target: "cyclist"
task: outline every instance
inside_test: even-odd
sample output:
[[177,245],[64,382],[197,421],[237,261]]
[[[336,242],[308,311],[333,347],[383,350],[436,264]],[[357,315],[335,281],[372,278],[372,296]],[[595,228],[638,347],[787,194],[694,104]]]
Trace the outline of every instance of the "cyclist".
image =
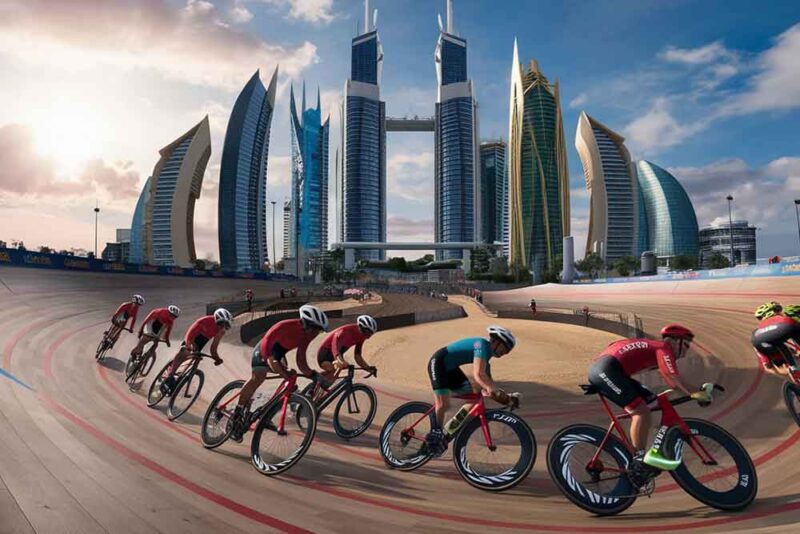
[[794,305],[783,307],[778,303],[773,301],[762,305],[755,311],[755,316],[760,322],[757,329],[752,332],[751,341],[764,371],[774,375],[788,377],[794,381],[793,374],[799,371],[794,355],[800,345],[800,306]]
[[657,369],[666,383],[671,387],[678,389],[700,403],[710,403],[713,384],[704,384],[699,392],[692,393],[678,375],[677,360],[686,356],[694,337],[693,333],[687,328],[677,324],[670,324],[660,330],[662,341],[646,339],[624,339],[611,343],[595,360],[588,373],[588,380],[604,396],[622,408],[631,415],[631,441],[635,451],[634,462],[629,471],[632,483],[640,487],[659,472],[658,467],[667,465],[665,460],[653,450],[644,453],[650,424],[650,409],[648,404],[656,399],[656,395],[631,376],[646,370]]
[[120,305],[114,313],[111,320],[113,326],[108,330],[112,331],[112,338],[115,343],[122,330],[126,330],[126,326],[129,320],[131,325],[127,330],[132,333],[135,325],[139,307],[144,305],[145,300],[140,294],[134,294],[131,300]]
[[[447,449],[448,436],[443,428],[445,414],[449,407],[451,394],[462,394],[481,390],[497,402],[506,405],[514,402],[514,398],[498,388],[491,376],[489,360],[493,357],[499,358],[509,353],[515,346],[516,340],[511,331],[501,326],[492,325],[487,328],[489,339],[480,337],[466,338],[450,344],[434,353],[429,361],[428,372],[434,395],[435,409],[435,425],[426,438],[427,449],[435,456],[441,456]],[[474,388],[460,367],[467,364],[473,364]]]
[[223,361],[216,352],[221,339],[232,326],[233,317],[227,309],[218,308],[213,314],[199,318],[188,329],[179,351],[174,358],[169,371],[169,376],[161,385],[161,390],[164,395],[169,395],[177,384],[177,380],[174,375],[179,365],[193,354],[201,352],[207,343],[211,340],[210,354],[216,365],[221,365]]
[[329,325],[327,315],[316,306],[304,305],[299,308],[299,319],[289,319],[278,322],[269,329],[254,349],[251,361],[252,376],[242,388],[233,417],[233,428],[231,436],[234,441],[241,442],[244,431],[242,421],[254,393],[264,381],[269,369],[286,379],[290,378],[297,373],[287,367],[286,354],[290,351],[296,349],[296,357],[297,367],[304,376],[312,378],[317,374],[308,367],[306,353],[309,343],[322,331],[327,331]]
[[175,305],[171,305],[166,308],[157,308],[151,311],[145,318],[142,323],[138,332],[138,342],[131,352],[131,356],[141,356],[145,344],[150,340],[157,342],[161,340],[165,341],[168,347],[171,346],[169,338],[176,318],[180,315],[180,308]]
[[248,288],[245,292],[245,297],[246,299],[248,312],[252,312],[252,304],[254,297],[254,293],[252,289]]
[[356,363],[362,368],[367,369],[371,372],[375,372],[377,368],[369,366],[362,356],[362,349],[364,342],[377,332],[378,326],[374,318],[367,315],[362,315],[357,318],[356,324],[349,324],[338,328],[325,337],[317,353],[317,363],[323,371],[322,376],[326,382],[330,383],[337,369],[342,369],[348,366],[343,354],[351,347],[355,347],[354,354]]

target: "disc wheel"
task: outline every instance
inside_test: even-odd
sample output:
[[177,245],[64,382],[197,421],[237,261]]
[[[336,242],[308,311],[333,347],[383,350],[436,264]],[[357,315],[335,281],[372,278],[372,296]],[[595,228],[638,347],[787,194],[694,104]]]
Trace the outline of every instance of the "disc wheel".
[[168,375],[168,371],[173,362],[168,361],[151,384],[149,390],[148,389],[147,402],[148,406],[152,408],[158,404],[164,397],[164,396],[160,388],[161,385]]
[[783,393],[785,402],[790,413],[797,424],[800,425],[800,386],[787,381],[783,387]]
[[333,426],[337,435],[344,439],[352,439],[360,435],[369,428],[375,416],[377,405],[377,398],[372,388],[363,384],[355,384],[350,390],[340,397],[335,408],[333,416]]
[[625,444],[611,434],[600,451],[597,461],[591,471],[588,467],[606,435],[606,429],[586,424],[578,424],[566,427],[557,432],[551,440],[547,452],[547,465],[550,476],[562,493],[578,507],[597,515],[612,515],[620,513],[632,505],[637,497],[637,491],[630,482],[626,473],[632,458]]
[[381,430],[379,438],[379,449],[385,463],[390,467],[400,470],[409,471],[419,468],[431,459],[431,455],[427,453],[427,447],[424,447],[426,437],[435,424],[435,414],[432,409],[432,405],[424,402],[409,402],[399,407],[390,414]]
[[[684,419],[691,431],[694,447],[688,442],[680,428],[676,427],[671,428],[665,437],[665,449],[678,458],[682,455],[682,464],[675,470],[670,473],[679,486],[700,502],[717,509],[729,511],[744,509],[755,499],[757,492],[757,477],[755,468],[749,455],[742,445],[729,433],[715,424],[697,419]],[[701,456],[694,448],[707,451],[714,460],[713,464],[704,461],[705,453]]]
[[217,394],[209,405],[203,418],[201,429],[201,437],[203,444],[206,448],[211,449],[221,446],[230,436],[233,429],[232,420],[235,408],[237,403],[232,398],[239,393],[245,382],[244,380],[238,380],[230,383],[223,387]]
[[175,420],[185,413],[194,403],[200,395],[204,382],[204,373],[200,370],[194,370],[183,376],[176,385],[176,387],[170,398],[167,412],[169,420]]
[[[279,398],[268,407],[256,427],[251,444],[251,457],[254,467],[262,474],[272,476],[285,472],[301,459],[311,445],[316,429],[317,416],[315,408],[306,397],[296,394],[290,394],[289,403],[295,404],[300,408],[294,415],[287,404],[285,414],[283,399]],[[280,421],[283,414],[284,419],[283,430],[280,430]]]
[[489,433],[494,448],[489,448],[483,433],[480,419],[476,417],[471,418],[456,436],[453,447],[453,460],[458,471],[467,482],[476,488],[489,491],[502,491],[514,487],[527,477],[535,462],[537,449],[534,434],[528,425],[521,419],[507,411],[501,410],[489,410],[485,415]]

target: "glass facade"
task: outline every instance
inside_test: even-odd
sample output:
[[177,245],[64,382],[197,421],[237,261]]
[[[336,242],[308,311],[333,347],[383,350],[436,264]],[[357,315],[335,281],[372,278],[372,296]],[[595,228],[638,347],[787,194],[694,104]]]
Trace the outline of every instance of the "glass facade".
[[687,255],[697,257],[699,252],[698,235],[698,225],[694,209],[688,195],[678,181],[664,169],[650,162],[642,160],[637,163],[637,175],[643,198],[647,219],[649,248],[659,257],[669,257],[677,255]]
[[378,64],[380,48],[376,30],[354,38],[352,42],[351,69],[351,80],[374,85],[378,85]]
[[149,176],[137,201],[131,225],[129,262],[142,265],[145,261],[145,210],[150,198],[150,183],[151,179]]
[[441,84],[446,85],[454,83],[467,81],[467,54],[466,43],[467,42],[450,35],[443,34],[441,41]]
[[218,231],[221,263],[224,269],[240,271],[262,270],[268,258],[266,221],[266,185],[270,127],[274,108],[274,95],[277,72],[273,75],[269,92],[265,88],[257,71],[236,99],[228,124],[221,162],[218,213]]
[[156,178],[155,190],[153,192],[151,217],[152,223],[150,230],[151,243],[152,265],[175,265],[173,250],[172,216],[174,200],[181,168],[185,157],[194,137],[193,135],[188,135],[175,147]]
[[700,264],[708,269],[711,257],[718,253],[731,261],[731,232],[733,236],[733,265],[744,264],[755,264],[757,256],[756,241],[756,227],[752,226],[746,221],[735,221],[705,228],[699,231]]
[[485,243],[504,242],[506,216],[507,218],[507,200],[506,145],[502,142],[491,142],[480,144],[480,165],[482,230],[481,235]]

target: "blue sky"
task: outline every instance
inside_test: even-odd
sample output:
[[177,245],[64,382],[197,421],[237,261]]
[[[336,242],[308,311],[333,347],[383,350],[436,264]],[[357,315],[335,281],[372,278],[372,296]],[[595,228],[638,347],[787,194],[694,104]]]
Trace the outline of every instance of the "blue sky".
[[[324,114],[332,112],[331,156],[338,141],[338,116],[334,109],[349,71],[350,40],[364,16],[360,0],[256,0],[113,2],[78,0],[68,7],[44,2],[11,2],[0,20],[0,101],[17,103],[0,107],[0,159],[7,164],[0,172],[0,239],[18,237],[28,242],[89,247],[91,240],[91,205],[96,196],[104,206],[102,236],[111,241],[114,227],[128,226],[136,194],[157,160],[157,151],[209,113],[212,127],[212,154],[196,219],[200,255],[216,256],[216,191],[224,130],[236,93],[258,67],[266,84],[277,62],[282,63],[277,108],[272,124],[268,196],[281,200],[288,194],[289,166],[288,84],[306,81],[310,102],[318,85],[322,92]],[[522,62],[535,58],[551,81],[560,78],[572,192],[573,225],[577,256],[583,255],[587,214],[582,168],[573,144],[578,115],[583,110],[625,136],[632,154],[671,170],[690,192],[701,226],[726,213],[725,195],[735,195],[735,214],[759,226],[759,256],[800,253],[792,198],[800,198],[800,150],[796,129],[800,115],[800,5],[795,2],[691,1],[654,2],[627,0],[569,2],[454,0],[455,30],[469,42],[469,71],[480,106],[481,138],[507,137],[509,77],[513,39],[517,37]],[[433,55],[438,29],[435,16],[445,10],[444,0],[372,0],[385,53],[382,90],[389,115],[433,115],[436,87]],[[389,136],[389,237],[396,240],[432,239],[433,135],[396,133]],[[67,114],[62,122],[83,125],[82,159],[49,148],[43,126],[56,114]],[[51,238],[40,226],[22,223],[30,216],[59,219],[63,235]],[[20,162],[20,147],[29,149],[40,160]],[[26,186],[18,182],[19,173],[36,175]]]

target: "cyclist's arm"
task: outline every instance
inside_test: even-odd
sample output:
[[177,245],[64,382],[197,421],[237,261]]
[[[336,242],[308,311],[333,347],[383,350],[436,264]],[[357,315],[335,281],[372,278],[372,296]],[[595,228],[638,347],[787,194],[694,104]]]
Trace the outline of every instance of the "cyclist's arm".
[[370,368],[369,364],[365,360],[362,353],[363,342],[356,344],[354,351],[354,358],[358,366],[362,368]]
[[225,329],[221,329],[215,336],[212,341],[210,348],[210,354],[215,360],[220,359],[219,355],[217,350],[220,342],[225,333]]
[[164,340],[168,347],[169,345],[170,347],[170,337],[171,333],[174,323],[170,323],[166,328],[164,335]]
[[672,353],[664,350],[657,350],[657,358],[659,371],[666,383],[673,389],[678,389],[687,395],[691,395],[691,391],[685,384],[679,375],[677,365],[676,359]]
[[494,382],[487,370],[488,367],[487,362],[484,358],[475,357],[473,361],[473,376],[475,380],[480,386],[482,389],[486,390],[488,395],[492,395],[494,392],[496,387]]
[[281,361],[274,359],[271,355],[267,357],[266,361],[272,371],[279,375],[283,378],[288,380],[292,375],[289,369],[286,368],[281,362]]
[[309,378],[313,375],[313,370],[308,366],[307,362],[307,358],[306,354],[309,341],[305,341],[297,348],[296,357],[296,361],[298,369],[300,373]]
[[130,325],[129,329],[132,331],[135,325],[136,320],[138,312],[138,306],[135,306],[129,317]]

